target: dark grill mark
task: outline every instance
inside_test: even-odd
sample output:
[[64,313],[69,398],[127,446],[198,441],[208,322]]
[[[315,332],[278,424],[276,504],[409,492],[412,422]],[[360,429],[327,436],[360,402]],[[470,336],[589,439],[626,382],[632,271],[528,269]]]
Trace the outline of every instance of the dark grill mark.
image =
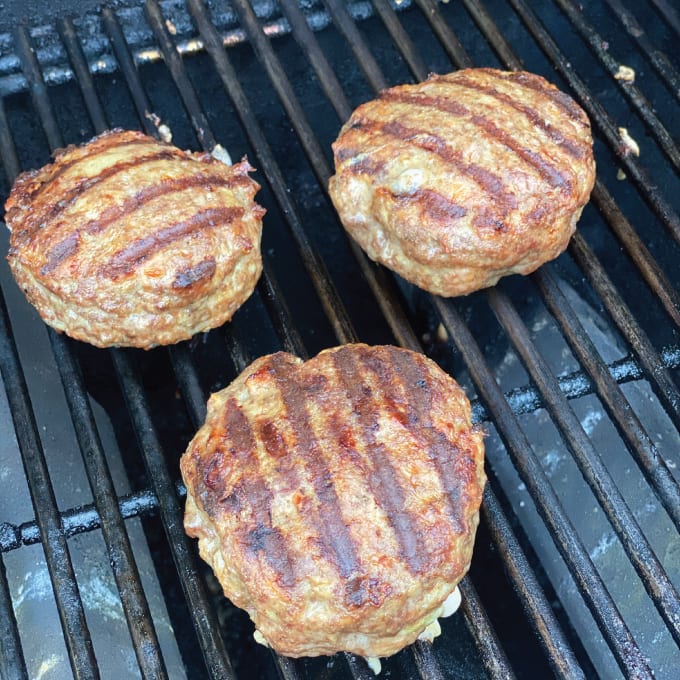
[[[421,573],[424,567],[421,557],[424,553],[420,534],[418,518],[405,510],[405,494],[386,448],[375,436],[377,421],[375,417],[376,410],[370,388],[363,384],[362,373],[354,356],[357,350],[350,348],[336,350],[332,355],[336,371],[358,421],[359,427],[355,429],[355,436],[365,438],[363,449],[369,452],[370,464],[366,466],[367,481],[377,505],[383,509],[399,543],[401,554],[412,573]],[[377,382],[384,392],[389,391],[391,376],[386,373],[384,367],[374,366],[374,372]],[[336,438],[341,433],[333,433]]]
[[545,96],[551,100],[571,118],[584,124],[584,114],[582,110],[574,100],[568,95],[557,88],[552,87],[530,74],[523,72],[497,72],[493,72],[494,77],[510,80]]
[[[147,138],[140,138],[134,139],[124,142],[116,142],[111,135],[109,144],[100,146],[99,141],[95,142],[92,147],[88,149],[89,153],[80,156],[67,161],[57,159],[54,164],[59,166],[49,177],[47,182],[41,185],[34,195],[34,199],[51,183],[60,177],[77,164],[90,160],[93,155],[98,154],[102,154],[111,149],[118,149],[130,146],[145,145],[153,144],[154,140]],[[175,153],[182,153],[178,151]]]
[[464,217],[467,213],[467,209],[463,206],[457,204],[446,197],[435,191],[430,189],[419,189],[411,193],[405,194],[400,194],[390,193],[394,201],[400,204],[417,204],[424,213],[436,222],[447,224],[454,220]]
[[431,417],[433,394],[430,386],[420,387],[427,378],[427,372],[421,361],[414,361],[400,352],[393,352],[394,373],[399,376],[405,392],[405,398],[413,410],[413,416],[417,424],[412,431],[420,441],[423,450],[427,452],[436,469],[446,495],[449,514],[455,531],[459,534],[463,533],[466,524],[464,510],[467,499],[466,485],[474,482],[474,473],[467,471],[459,464],[464,452],[450,442],[442,431],[436,429]]
[[468,118],[472,124],[484,131],[488,136],[493,138],[515,154],[536,170],[541,177],[551,186],[566,191],[570,190],[572,183],[570,177],[544,160],[539,154],[518,144],[512,136],[497,126],[494,122],[482,115],[474,114],[471,110],[455,101],[441,96],[432,96],[420,94],[411,94],[401,91],[387,90],[381,93],[380,97],[386,100],[409,104],[420,107],[433,109],[459,117]]
[[[123,217],[130,217],[147,203],[158,197],[182,191],[186,189],[199,186],[209,191],[219,187],[229,188],[239,185],[246,185],[252,182],[248,177],[239,175],[227,178],[219,174],[200,174],[172,179],[162,180],[155,184],[146,187],[124,201],[120,204],[110,206],[103,211],[100,216],[87,222],[81,227],[53,247],[48,255],[48,261],[41,271],[44,274],[51,272],[66,259],[77,252],[80,231],[90,234],[96,234],[101,232]],[[72,241],[76,239],[75,247],[71,249]]]
[[305,394],[297,386],[293,376],[297,368],[286,365],[285,360],[272,363],[272,371],[286,409],[289,424],[297,444],[297,450],[303,459],[319,502],[319,520],[321,525],[318,529],[321,546],[326,547],[327,559],[335,565],[341,577],[347,578],[360,572],[360,565],[355,545],[347,526],[343,522],[340,505],[330,472],[312,428],[307,409],[307,400]]
[[245,483],[241,485],[239,499],[241,503],[247,502],[251,509],[256,526],[242,526],[246,546],[254,553],[261,552],[283,586],[289,588],[295,584],[295,569],[285,538],[279,529],[272,526],[271,521],[272,495],[262,476],[249,460],[255,456],[256,446],[251,425],[236,401],[232,398],[226,403],[225,424],[226,443],[229,448],[229,453],[241,467],[249,472]]
[[43,275],[47,274],[54,270],[61,262],[68,258],[76,252],[79,246],[80,240],[80,235],[78,231],[70,233],[68,237],[61,241],[51,248],[48,254],[46,263],[40,270]]
[[[516,196],[507,190],[501,178],[480,165],[466,162],[462,157],[462,153],[450,147],[442,137],[430,133],[426,133],[419,129],[405,126],[397,121],[381,124],[371,121],[365,121],[365,125],[381,132],[438,155],[443,160],[456,168],[458,172],[469,177],[493,199],[500,213],[505,217],[509,211],[517,208]],[[462,217],[465,213],[465,208],[452,203],[449,199],[430,189],[425,189],[433,200],[435,206],[440,205],[440,211],[446,202],[455,215],[459,211],[458,217]],[[354,164],[348,168],[354,173]],[[477,227],[477,217],[472,222]]]
[[353,607],[362,607],[369,603],[376,607],[381,606],[386,597],[390,595],[392,589],[389,584],[377,578],[356,577],[348,582],[345,587],[345,593],[344,600],[347,605]]
[[237,207],[209,208],[197,213],[189,219],[170,225],[142,238],[135,240],[126,247],[114,254],[108,262],[100,268],[100,272],[105,276],[113,280],[132,273],[141,262],[170,244],[200,230],[217,227],[231,222],[243,216],[244,212],[243,208]]
[[33,219],[34,223],[45,226],[52,222],[69,207],[85,196],[86,192],[109,178],[145,163],[161,160],[169,160],[176,157],[176,152],[169,150],[164,150],[126,161],[120,161],[108,167],[95,176],[81,177],[66,191],[62,195],[59,201],[51,205],[45,214],[38,214]]
[[495,99],[504,103],[526,116],[533,125],[541,129],[572,158],[581,159],[585,156],[585,147],[564,136],[559,130],[547,123],[543,117],[533,108],[517,101],[506,93],[460,76],[454,79],[445,79],[447,83],[487,94]]
[[178,272],[172,284],[172,288],[182,290],[189,288],[195,284],[212,278],[216,270],[216,265],[215,258],[211,256],[195,265]]
[[431,133],[426,133],[419,129],[405,126],[397,121],[393,121],[382,126],[381,130],[385,133],[391,135],[436,154],[446,162],[452,165],[461,173],[470,177],[485,191],[495,199],[501,201],[505,209],[513,209],[518,206],[514,195],[506,191],[505,184],[499,176],[478,164],[466,162],[462,157],[462,153],[450,147],[442,137]]

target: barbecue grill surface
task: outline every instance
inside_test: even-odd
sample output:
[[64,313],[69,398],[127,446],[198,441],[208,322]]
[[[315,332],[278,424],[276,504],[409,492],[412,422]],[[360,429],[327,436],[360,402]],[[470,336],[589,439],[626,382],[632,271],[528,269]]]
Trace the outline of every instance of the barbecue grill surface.
[[[580,6],[567,0],[462,2],[291,2],[123,2],[85,14],[63,0],[41,16],[7,6],[0,28],[0,188],[4,201],[16,173],[48,162],[52,150],[115,126],[158,132],[151,112],[171,128],[175,145],[196,150],[222,144],[235,160],[247,154],[263,187],[265,275],[255,294],[228,325],[170,349],[103,351],[62,337],[45,327],[17,288],[4,261],[0,267],[0,481],[0,676],[27,677],[372,677],[363,660],[344,655],[292,662],[256,645],[247,616],[227,602],[180,525],[184,491],[179,483],[178,458],[203,418],[207,394],[228,384],[251,359],[282,348],[306,356],[342,342],[394,343],[424,351],[464,384],[487,439],[487,489],[471,572],[462,585],[464,603],[432,645],[419,643],[383,663],[385,677],[640,677],[675,678],[680,661],[680,562],[678,468],[680,463],[679,218],[680,124],[680,19],[671,2],[604,0]],[[371,263],[348,241],[326,195],[333,139],[353,108],[384,87],[471,65],[531,69],[559,85],[585,107],[593,123],[599,182],[568,252],[529,278],[511,277],[495,289],[448,302],[422,293]],[[613,77],[621,63],[635,69],[633,85]],[[641,147],[639,159],[621,141],[624,126]],[[7,253],[7,232],[2,229],[0,252]],[[28,17],[14,28],[14,10]]]

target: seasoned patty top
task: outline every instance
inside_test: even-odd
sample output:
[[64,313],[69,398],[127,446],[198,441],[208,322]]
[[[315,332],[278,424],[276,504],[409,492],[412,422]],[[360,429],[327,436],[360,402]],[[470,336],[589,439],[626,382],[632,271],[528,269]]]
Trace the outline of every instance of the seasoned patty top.
[[[258,598],[266,587],[286,601],[315,586],[315,599],[323,601],[326,588],[343,608],[376,606],[393,592],[399,597],[432,577],[454,584],[466,568],[484,480],[482,434],[471,426],[470,405],[461,388],[433,362],[420,354],[389,346],[348,345],[324,351],[307,362],[282,352],[256,359],[230,386],[210,397],[206,422],[187,449],[180,466],[190,494],[212,523],[222,542],[223,556]],[[465,543],[466,549],[457,550],[458,541]],[[202,535],[194,525],[189,533]]]
[[[259,186],[247,176],[252,169],[245,160],[230,167],[206,154],[186,152],[135,131],[114,130],[100,135],[81,147],[71,146],[57,153],[53,164],[19,175],[6,204],[6,220],[11,232],[10,264],[28,269],[35,280],[53,292],[86,300],[92,297],[92,280],[115,282],[132,276],[142,267],[149,280],[173,278],[166,287],[179,292],[212,276],[217,267],[210,232],[229,230],[228,249],[233,251],[234,264],[239,255],[248,252],[259,244],[259,223],[264,211],[251,201]],[[251,216],[258,226],[244,226]]]
[[331,181],[331,194],[345,226],[373,258],[399,268],[396,259],[409,258],[418,265],[437,267],[473,266],[499,270],[513,267],[536,250],[545,250],[548,257],[555,257],[555,242],[565,245],[563,236],[552,231],[573,231],[573,218],[588,200],[595,176],[590,125],[586,114],[570,97],[536,74],[477,68],[432,76],[422,83],[394,87],[381,92],[377,98],[358,107],[342,129],[334,145],[336,174]]

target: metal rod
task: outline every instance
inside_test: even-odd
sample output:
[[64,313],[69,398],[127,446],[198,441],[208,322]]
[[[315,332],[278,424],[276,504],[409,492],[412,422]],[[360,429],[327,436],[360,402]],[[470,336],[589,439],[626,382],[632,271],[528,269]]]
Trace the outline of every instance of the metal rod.
[[573,410],[562,394],[549,366],[538,351],[530,336],[529,332],[509,298],[498,287],[488,291],[489,303],[532,378],[546,399],[551,414],[571,450],[579,469],[599,502],[650,597],[676,641],[680,644],[680,596],[656,556],[633,514]]
[[434,0],[415,0],[425,15],[445,51],[453,63],[459,68],[467,68],[472,66],[472,61],[458,38],[448,25],[441,14],[439,8]]
[[676,171],[680,171],[680,152],[672,137],[654,112],[651,104],[636,85],[632,82],[614,78],[618,70],[619,63],[604,46],[604,40],[593,27],[586,22],[581,12],[571,0],[554,0],[568,18],[578,33],[586,42],[592,52],[612,75],[612,79],[622,92],[642,119],[661,149]]
[[80,88],[96,132],[100,133],[108,128],[105,114],[96,92],[91,74],[74,26],[71,18],[59,18],[56,23],[61,38],[65,46],[73,71],[76,80]]
[[482,660],[490,678],[500,680],[512,680],[515,675],[484,610],[476,590],[469,578],[465,578],[459,584],[462,597],[461,607],[465,616],[465,620],[481,654]]
[[637,322],[601,265],[598,258],[579,233],[576,233],[570,243],[569,252],[574,256],[583,272],[601,299],[610,315],[633,349],[653,388],[676,428],[680,429],[680,392],[669,371],[665,368],[663,361],[646,334]]
[[652,3],[656,8],[659,13],[680,37],[680,15],[675,7],[666,0],[651,0]]
[[9,588],[4,561],[0,557],[0,619],[3,623],[0,633],[0,676],[5,680],[28,680],[28,675],[16,619],[14,612],[11,595]]
[[331,15],[334,25],[347,41],[355,55],[356,59],[368,82],[377,90],[381,90],[387,88],[387,82],[379,66],[355,22],[349,13],[345,4],[339,0],[324,0],[325,5]]
[[658,495],[662,504],[677,527],[680,527],[680,486],[671,473],[658,450],[618,385],[611,375],[606,365],[559,286],[558,282],[550,267],[543,267],[535,273],[534,277],[551,312],[559,324],[572,350],[582,365],[586,367],[596,386],[598,395],[613,421],[622,433],[627,441],[636,461]]
[[99,677],[92,641],[85,616],[83,604],[65,536],[61,526],[57,505],[35,419],[30,402],[30,398],[14,340],[11,333],[4,297],[0,293],[0,367],[31,498],[42,540],[43,548],[72,670],[78,680]]
[[350,318],[324,263],[302,227],[302,222],[270,147],[257,122],[249,102],[237,77],[236,72],[221,43],[218,33],[208,18],[203,3],[199,0],[189,0],[189,9],[228,94],[232,100],[242,125],[257,155],[258,165],[265,175],[288,224],[306,268],[327,316],[340,343],[357,342],[357,336]]
[[622,143],[617,128],[608,114],[579,76],[575,72],[570,62],[557,45],[524,0],[508,0],[521,19],[540,48],[577,95],[581,106],[587,111],[591,120],[605,138],[609,147],[615,155],[627,174],[633,181],[640,194],[650,206],[667,228],[675,240],[680,244],[680,218],[674,207],[657,188],[648,173]]
[[636,42],[638,46],[645,55],[661,79],[665,83],[676,99],[680,100],[680,75],[676,69],[665,54],[656,48],[648,37],[632,12],[624,6],[620,0],[604,0],[607,5],[625,29],[630,38]]
[[515,466],[520,476],[530,493],[539,514],[548,527],[555,546],[568,567],[579,587],[580,592],[624,673],[637,678],[652,678],[651,669],[596,569],[584,545],[566,514],[563,507],[515,416],[506,402],[493,374],[473,336],[453,306],[441,298],[433,297],[433,303],[449,334],[464,359],[481,398],[485,401]]
[[166,460],[150,415],[147,402],[138,372],[126,350],[114,349],[111,353],[117,375],[132,421],[149,480],[157,498],[159,511],[175,566],[200,644],[209,674],[213,678],[234,678],[234,673],[221,636],[217,619],[199,575],[195,559],[183,527],[183,517],[178,497],[167,467]]
[[395,11],[387,0],[372,0],[372,4],[383,22],[393,41],[409,67],[419,80],[423,80],[427,77],[428,71],[427,66],[410,37],[399,20]]
[[557,677],[567,680],[578,680],[586,677],[548,601],[490,484],[486,484],[481,512],[487,524],[493,541],[528,617],[541,643],[544,647],[551,665]]

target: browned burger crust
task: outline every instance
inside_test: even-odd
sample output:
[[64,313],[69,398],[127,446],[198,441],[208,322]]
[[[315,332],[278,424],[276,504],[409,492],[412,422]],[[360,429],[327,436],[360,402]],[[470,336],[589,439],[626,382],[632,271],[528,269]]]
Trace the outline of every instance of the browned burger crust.
[[66,148],[57,154],[53,164],[18,176],[6,205],[6,220],[11,232],[8,260],[18,284],[49,326],[97,346],[123,345],[148,348],[160,344],[171,344],[225,323],[251,294],[261,271],[260,238],[263,209],[252,200],[260,186],[247,176],[252,169],[246,159],[230,167],[204,153],[185,152],[137,132],[116,130],[99,135],[83,146]]
[[585,113],[573,100],[538,75],[481,68],[433,76],[423,83],[390,88],[357,109],[342,129],[334,147],[336,174],[330,181],[330,194],[345,227],[369,256],[424,289],[445,296],[461,295],[495,284],[500,277],[514,273],[527,274],[564,251],[593,186],[595,174],[590,125]]
[[189,445],[180,463],[187,490],[185,527],[189,535],[198,538],[201,557],[211,565],[228,598],[247,611],[265,640],[279,652],[293,657],[331,654],[343,649],[366,656],[387,656],[410,644],[440,612],[442,604],[469,568],[484,483],[482,434],[471,425],[470,404],[458,384],[427,357],[397,347],[354,344],[326,350],[307,362],[282,352],[256,359],[231,385],[210,397],[206,422]]

